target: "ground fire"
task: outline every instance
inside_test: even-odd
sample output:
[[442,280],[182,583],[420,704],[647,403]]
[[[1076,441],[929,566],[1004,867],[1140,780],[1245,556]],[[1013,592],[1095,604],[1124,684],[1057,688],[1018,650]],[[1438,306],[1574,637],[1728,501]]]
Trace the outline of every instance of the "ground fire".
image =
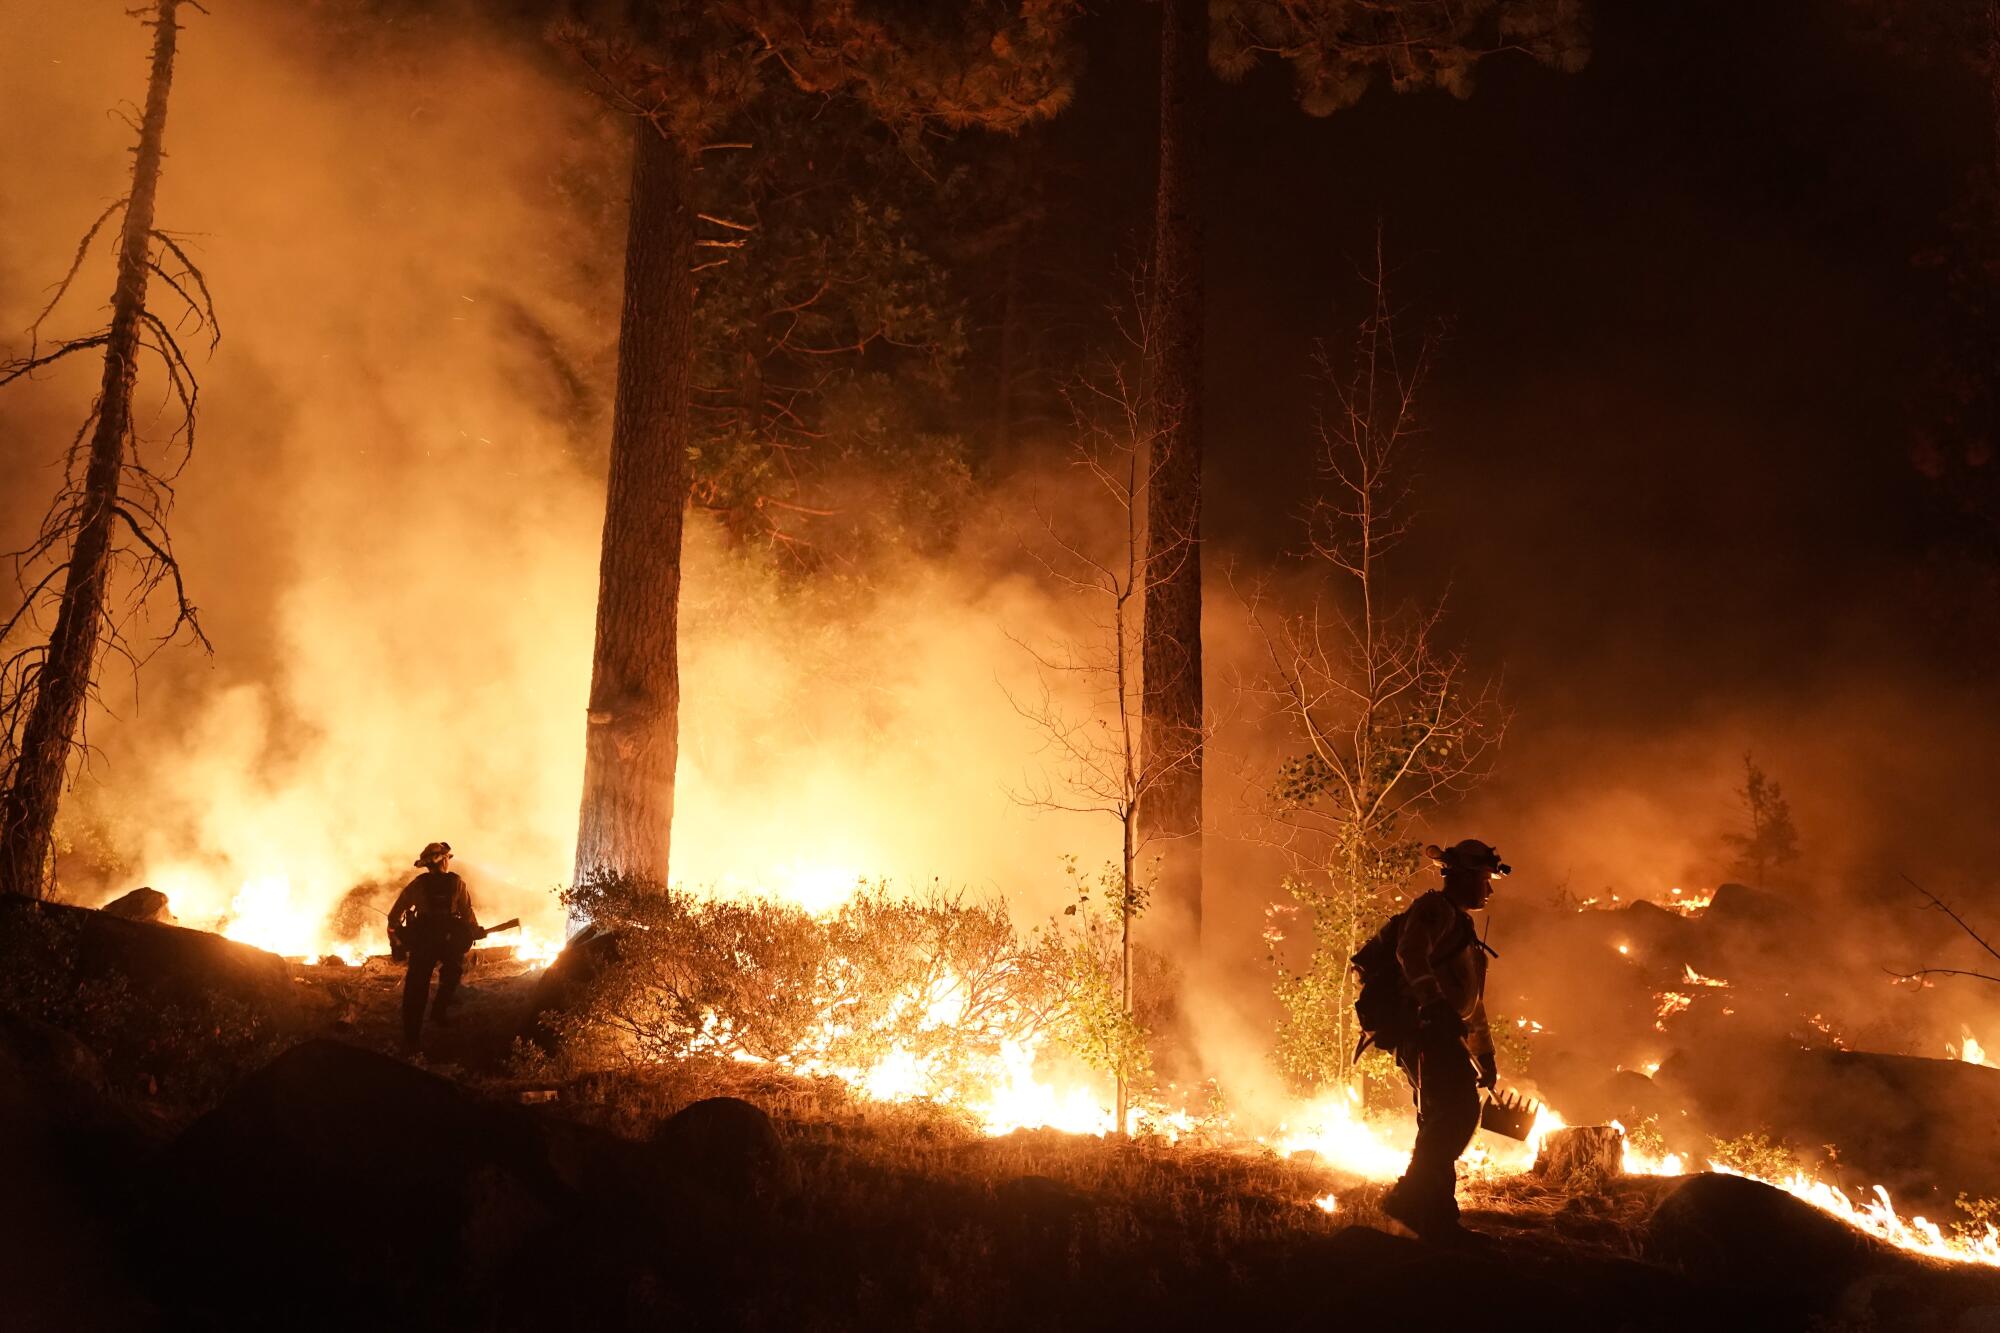
[[1188,0],[1080,5],[1068,0],[510,0],[77,0],[9,7],[0,72],[0,843],[0,1323],[9,1329],[338,1329],[1440,1328],[1971,1332],[2000,1311],[2000,933],[1993,664],[2000,659],[2000,4],[1766,0]]

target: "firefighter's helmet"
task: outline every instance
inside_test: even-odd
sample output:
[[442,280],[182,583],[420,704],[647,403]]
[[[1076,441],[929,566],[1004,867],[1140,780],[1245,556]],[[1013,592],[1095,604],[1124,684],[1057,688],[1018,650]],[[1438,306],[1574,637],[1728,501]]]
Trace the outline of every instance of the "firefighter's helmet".
[[449,842],[435,841],[427,844],[414,863],[418,867],[431,868],[442,857],[452,855],[452,849]]
[[1425,851],[1435,866],[1444,871],[1461,870],[1482,870],[1495,877],[1505,877],[1512,868],[1501,860],[1496,848],[1477,839],[1466,839],[1448,848],[1440,848],[1435,845],[1428,846]]

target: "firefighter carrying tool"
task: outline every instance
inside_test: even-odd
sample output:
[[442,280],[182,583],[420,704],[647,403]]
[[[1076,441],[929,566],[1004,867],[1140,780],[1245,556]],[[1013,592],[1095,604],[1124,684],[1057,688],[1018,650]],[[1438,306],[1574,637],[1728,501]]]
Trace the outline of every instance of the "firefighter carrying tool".
[[[448,842],[429,842],[414,863],[423,869],[403,889],[389,912],[388,925],[392,956],[407,960],[402,1010],[405,1046],[414,1049],[420,1041],[427,1005],[435,1021],[448,1023],[451,1004],[462,976],[466,953],[489,932],[478,924],[463,877],[449,869],[453,853]],[[433,970],[439,975],[435,1003],[430,1002],[430,983]]]

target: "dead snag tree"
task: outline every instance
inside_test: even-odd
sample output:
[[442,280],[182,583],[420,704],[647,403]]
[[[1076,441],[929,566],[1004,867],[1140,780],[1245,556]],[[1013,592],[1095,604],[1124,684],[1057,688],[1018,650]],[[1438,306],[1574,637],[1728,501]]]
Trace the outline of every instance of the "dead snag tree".
[[[1120,859],[1105,877],[1116,936],[1114,967],[1115,1014],[1099,1017],[1090,1058],[1115,1078],[1116,1124],[1125,1133],[1134,1082],[1149,1069],[1148,1026],[1137,1017],[1134,927],[1151,900],[1152,865],[1162,850],[1140,823],[1140,812],[1159,787],[1180,778],[1185,769],[1160,763],[1158,750],[1147,751],[1142,734],[1140,610],[1156,579],[1172,579],[1194,554],[1191,541],[1154,551],[1148,543],[1141,507],[1162,453],[1152,445],[1171,419],[1148,403],[1138,374],[1114,360],[1100,374],[1073,387],[1067,395],[1076,421],[1071,467],[1078,481],[1077,496],[1037,514],[1041,531],[1031,553],[1058,585],[1095,603],[1096,633],[1092,640],[1025,645],[1042,675],[1040,692],[1032,698],[1009,697],[1016,711],[1040,733],[1050,770],[1014,798],[1030,808],[1112,817],[1121,827]],[[1079,497],[1092,517],[1067,524],[1054,514],[1073,512]],[[1064,707],[1052,680],[1069,696],[1088,696],[1087,708]],[[1135,349],[1143,366],[1149,333],[1142,323]],[[1089,907],[1087,888],[1070,914]],[[1087,937],[1092,922],[1078,922]]]
[[[577,883],[607,872],[667,882],[678,744],[678,608],[684,515],[690,498],[689,435],[697,249],[746,245],[751,239],[697,213],[692,181],[701,152],[730,139],[736,119],[781,80],[814,95],[852,97],[917,144],[925,132],[974,126],[1008,131],[1053,113],[1066,103],[1074,58],[1066,33],[1072,10],[1067,0],[992,0],[936,8],[787,0],[744,0],[728,5],[691,5],[670,0],[574,0],[556,35],[583,63],[598,90],[634,122],[633,183],[599,599],[575,871]],[[703,237],[698,222],[725,227],[726,235]]]
[[[158,643],[187,632],[207,648],[164,526],[173,498],[173,483],[193,447],[198,386],[178,338],[191,327],[215,341],[217,329],[205,281],[176,238],[153,225],[180,9],[192,0],[159,0],[146,12],[155,36],[129,194],[114,202],[88,229],[67,272],[32,328],[28,353],[0,364],[0,385],[22,378],[80,352],[103,349],[100,391],[68,451],[63,485],[33,541],[13,555],[23,599],[0,629],[0,754],[0,892],[39,897],[49,891],[53,827],[71,762],[83,749],[84,711],[94,690],[100,651],[106,647],[139,665],[125,628],[165,584],[172,585],[172,619]],[[42,350],[39,328],[70,290],[99,235],[114,218],[122,220],[109,325]],[[141,352],[156,355],[180,413],[180,426],[163,445],[164,460],[148,461],[134,427],[132,402]],[[149,279],[157,277],[185,307],[172,326],[148,306]],[[113,581],[123,570],[130,578],[131,601],[122,617],[112,612]],[[35,634],[52,608],[54,624],[44,639]],[[14,647],[21,634],[40,640]]]
[[1166,546],[1191,540],[1196,554],[1175,580],[1158,584],[1145,609],[1146,738],[1182,776],[1158,791],[1144,816],[1148,828],[1173,848],[1162,883],[1161,917],[1199,928],[1201,897],[1202,758],[1198,740],[1202,723],[1200,496],[1203,449],[1200,372],[1204,316],[1201,277],[1200,181],[1209,57],[1224,78],[1239,78],[1267,54],[1291,64],[1303,110],[1321,116],[1355,103],[1381,73],[1398,93],[1438,88],[1466,97],[1479,61],[1511,51],[1569,71],[1580,68],[1588,52],[1581,0],[1163,0],[1159,165],[1153,269],[1157,342],[1152,368],[1157,402],[1175,413],[1175,429],[1159,437],[1162,461],[1147,501],[1149,529],[1158,529]]

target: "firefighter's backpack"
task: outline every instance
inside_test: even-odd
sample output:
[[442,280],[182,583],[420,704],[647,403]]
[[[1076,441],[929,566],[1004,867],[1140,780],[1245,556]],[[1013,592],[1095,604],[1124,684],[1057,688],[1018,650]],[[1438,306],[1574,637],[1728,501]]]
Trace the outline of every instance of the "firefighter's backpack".
[[434,946],[462,950],[470,946],[471,938],[468,924],[459,917],[456,908],[460,879],[454,872],[440,872],[432,870],[421,877],[417,889],[410,931],[416,937]]
[[1396,953],[1408,910],[1393,915],[1349,960],[1359,986],[1354,1008],[1361,1037],[1354,1054],[1357,1059],[1371,1044],[1389,1052],[1413,1039],[1419,1029],[1418,1009],[1405,983]]

